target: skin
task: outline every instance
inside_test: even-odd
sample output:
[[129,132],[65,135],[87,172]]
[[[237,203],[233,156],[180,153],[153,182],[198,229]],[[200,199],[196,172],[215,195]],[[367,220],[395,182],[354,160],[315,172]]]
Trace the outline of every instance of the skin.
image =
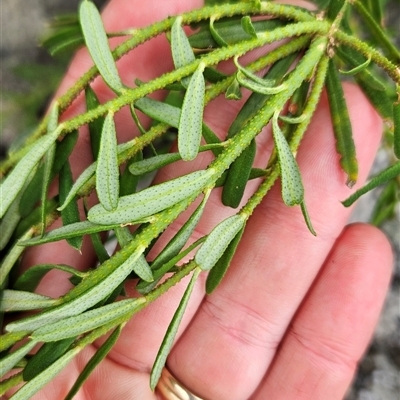
[[[174,376],[203,399],[319,399],[338,400],[343,398],[374,330],[390,280],[392,261],[392,252],[388,241],[382,233],[374,227],[362,224],[345,225],[351,212],[339,203],[352,192],[345,185],[346,177],[340,168],[335,148],[327,99],[324,93],[298,154],[298,160],[306,191],[306,202],[318,237],[314,237],[307,231],[299,207],[289,208],[282,204],[278,183],[250,219],[238,251],[223,282],[211,296],[204,296],[204,275],[198,280],[168,361],[169,368]],[[187,284],[186,280],[132,319],[125,327],[117,344],[85,384],[75,399],[155,399],[159,397],[149,390],[149,372],[166,329]],[[375,111],[356,87],[346,84],[344,88],[354,131],[360,170],[359,187],[365,181],[379,144],[383,125]],[[103,12],[106,30],[115,31],[134,26],[143,26],[164,17],[202,6],[202,1],[175,0],[167,2],[146,1],[146,9],[141,1],[112,0]],[[117,64],[124,83],[131,85],[136,76],[145,81],[172,68],[170,50],[163,36],[141,46]],[[62,263],[85,269],[93,264],[95,254],[87,241],[81,255],[62,242],[30,249],[23,261],[24,268],[41,263]],[[64,397],[86,363],[101,342],[83,350],[69,366],[32,399],[60,399]],[[214,116],[206,109],[205,120],[222,138],[241,103],[217,100],[211,105],[220,112]],[[193,238],[206,234],[220,220],[233,213],[220,205],[220,192],[210,198],[212,209],[206,212]],[[38,289],[39,293],[58,297],[70,288],[65,274],[52,272],[44,278]],[[59,96],[93,63],[84,48],[76,56],[59,90]],[[91,161],[88,133],[82,128],[79,144],[71,159],[75,178]],[[159,172],[157,182],[197,169],[210,159],[204,153],[195,162],[178,164]],[[116,114],[120,142],[128,140],[136,131],[126,109]],[[272,146],[269,130],[265,130],[257,140],[259,146],[257,162],[264,166]],[[97,78],[93,85],[102,102],[112,96],[111,91]],[[81,96],[62,117],[68,118],[85,109]],[[135,296],[132,283],[127,283],[127,292]],[[171,229],[176,231],[184,220],[180,219]]]

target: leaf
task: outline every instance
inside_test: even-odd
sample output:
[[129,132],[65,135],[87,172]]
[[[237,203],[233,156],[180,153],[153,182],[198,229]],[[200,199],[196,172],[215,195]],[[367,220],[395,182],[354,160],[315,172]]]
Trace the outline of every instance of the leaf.
[[120,318],[129,313],[131,313],[136,309],[146,303],[146,299],[143,297],[140,298],[123,300],[111,303],[83,313],[79,315],[69,317],[62,320],[50,323],[34,331],[31,336],[34,340],[48,342],[63,340],[69,338],[76,337]]
[[214,170],[208,169],[194,172],[148,188],[128,196],[120,197],[117,209],[111,212],[109,212],[100,205],[96,205],[89,210],[88,219],[95,224],[124,224],[143,219],[172,206],[202,190],[207,184],[214,173]]
[[207,237],[205,241],[195,255],[195,261],[201,269],[206,271],[211,269],[214,266],[224,253],[227,248],[238,232],[243,228],[245,221],[244,217],[239,214],[227,218],[216,226]]
[[138,277],[147,282],[153,282],[154,278],[150,267],[144,255],[141,255],[134,263],[132,267],[133,272],[135,272]]
[[118,339],[122,330],[122,326],[118,326],[106,340],[97,350],[87,363],[80,374],[73,386],[70,390],[64,400],[72,400],[84,383],[88,378],[93,371],[107,355],[110,351]]
[[109,112],[104,121],[96,170],[96,191],[101,204],[107,211],[115,210],[118,204],[119,192],[119,169],[117,149],[117,145],[116,132],[114,120],[114,113]]
[[[182,17],[180,16],[175,19],[175,20],[172,26],[171,31],[171,45],[172,55],[174,63],[175,68],[178,69],[195,61],[195,57],[192,48],[186,35],[181,25],[182,23]],[[182,79],[182,83],[186,88],[189,83],[189,78]]]
[[[37,169],[33,177],[26,187],[22,192],[22,196],[19,205],[19,211],[22,217],[26,217],[31,213],[39,199],[40,199],[42,182],[43,181],[44,165],[42,164]],[[53,179],[59,172],[74,148],[78,138],[78,131],[73,131],[68,134],[60,141],[56,141],[56,153],[53,165],[51,180]]]
[[79,271],[72,267],[66,265],[48,264],[40,264],[31,267],[25,271],[22,275],[19,276],[13,287],[16,290],[22,290],[32,292],[34,291],[41,280],[48,272],[54,269],[66,272],[75,276],[82,277],[86,274]]
[[173,127],[178,128],[181,111],[180,108],[149,98],[145,97],[140,99],[135,102],[135,107],[153,119],[157,121],[165,123]]
[[206,293],[211,294],[216,288],[222,280],[225,275],[228,268],[235,253],[241,238],[244,231],[244,227],[242,227],[230,243],[226,249],[221,257],[210,271],[207,277],[206,284]]
[[132,165],[142,161],[143,159],[143,151],[138,151],[126,164],[123,172],[120,179],[120,196],[124,196],[132,194],[136,192],[141,176],[136,176],[129,171]]
[[191,78],[184,98],[178,126],[178,148],[183,160],[188,161],[196,158],[200,144],[202,133],[202,128],[205,92],[205,82],[203,74],[204,65],[200,64]]
[[304,201],[300,204],[302,213],[307,226],[310,232],[315,236],[317,236],[317,235],[312,225],[312,223],[306,207],[305,201],[303,200]]
[[113,90],[120,93],[123,89],[123,85],[121,81],[111,52],[109,47],[108,40],[102,21],[101,16],[95,5],[91,1],[85,0],[80,4],[79,17],[86,45],[93,60],[101,75],[108,86]]
[[399,160],[400,158],[400,100],[399,100],[393,104],[393,122],[394,126],[393,129],[394,137],[393,135],[394,143],[394,153]]
[[254,38],[257,38],[257,33],[250,17],[248,16],[244,16],[241,20],[241,25],[244,31],[249,35]]
[[11,332],[24,331],[28,330],[31,332],[41,327],[66,318],[77,315],[92,307],[105,298],[126,279],[132,271],[135,263],[141,257],[145,248],[137,247],[128,258],[113,271],[106,276],[101,280],[79,295],[71,300],[60,304],[60,305],[35,315],[10,323],[6,327],[6,331]]
[[[105,118],[103,117],[99,117],[93,121],[89,122],[88,127],[89,125],[89,130],[91,147],[94,161],[97,160],[100,148],[101,135],[104,122]],[[89,84],[85,89],[85,98],[87,111],[89,111],[97,108],[100,104],[96,94],[90,86]]]
[[356,151],[352,133],[352,129],[347,107],[342,86],[333,60],[331,59],[329,63],[326,79],[326,85],[330,109],[333,128],[336,140],[336,147],[337,151],[340,156],[340,164],[343,170],[347,175],[347,180],[346,184],[350,187],[354,185],[358,177],[358,164],[356,156]]
[[26,365],[23,370],[23,377],[25,381],[29,381],[35,377],[48,367],[66,352],[74,341],[76,338],[69,338],[57,342],[51,343],[44,343],[41,347],[28,361]]
[[237,79],[234,79],[230,85],[228,87],[225,93],[225,97],[230,100],[239,100],[242,98],[242,94],[241,90],[240,85]]
[[354,75],[366,69],[369,65],[371,61],[371,58],[368,58],[366,61],[356,67],[352,68],[352,69],[347,71],[341,70],[339,70],[340,73],[344,75]]
[[214,26],[215,16],[213,16],[210,18],[209,25],[209,29],[212,36],[215,41],[220,47],[224,47],[228,45],[224,39],[223,39],[215,28]]
[[[60,203],[64,202],[73,184],[72,178],[72,174],[69,162],[68,160],[64,165],[60,172],[59,177],[59,199]],[[80,222],[80,217],[79,212],[78,205],[76,201],[71,201],[61,212],[62,221],[64,226],[74,223]],[[70,245],[79,251],[82,245],[83,239],[82,237],[75,237],[67,239],[67,240]]]
[[231,165],[225,182],[222,194],[222,201],[224,205],[234,208],[238,207],[242,199],[250,174],[256,153],[256,141],[253,139],[250,144]]
[[79,237],[88,234],[107,231],[112,229],[119,224],[101,225],[95,224],[89,221],[83,221],[81,222],[73,223],[53,230],[47,233],[42,237],[37,236],[29,240],[21,240],[19,243],[20,246],[29,246],[42,244],[70,238]]
[[272,120],[274,141],[278,157],[280,169],[282,190],[282,197],[285,204],[291,206],[302,203],[304,198],[304,190],[299,169],[296,161],[284,136],[278,124],[279,111],[276,111]]
[[30,340],[22,346],[0,359],[0,376],[2,377],[14,367],[21,359],[30,352],[37,343],[36,341]]
[[57,139],[63,128],[62,123],[55,131],[37,140],[28,152],[18,163],[5,179],[0,183],[0,193],[2,193],[2,200],[0,203],[0,218],[2,218],[7,210],[23,188],[25,183],[32,171],[40,160]]
[[20,221],[21,217],[19,211],[19,202],[21,194],[20,194],[8,209],[4,216],[0,222],[0,230],[1,234],[0,239],[0,251],[4,249],[7,245],[14,234],[15,233],[15,229]]
[[379,186],[384,184],[395,178],[400,175],[400,162],[396,162],[396,163],[382,171],[378,175],[374,177],[365,185],[350,196],[344,201],[342,203],[345,207],[349,207],[359,198],[364,194]]
[[12,397],[13,400],[24,400],[29,399],[44,386],[54,378],[57,374],[63,370],[74,357],[78,354],[81,349],[77,347],[69,351],[52,364],[41,373],[27,383],[18,390]]
[[155,388],[161,375],[162,370],[166,362],[166,360],[171,349],[177,332],[185,311],[188,303],[196,281],[201,271],[200,269],[195,269],[191,279],[177,308],[165,335],[157,355],[151,371],[150,382],[150,386],[153,391]]
[[13,290],[6,290],[1,291],[0,312],[11,312],[16,311],[31,310],[50,307],[55,304],[55,300],[47,296],[43,296],[38,294],[25,291]]

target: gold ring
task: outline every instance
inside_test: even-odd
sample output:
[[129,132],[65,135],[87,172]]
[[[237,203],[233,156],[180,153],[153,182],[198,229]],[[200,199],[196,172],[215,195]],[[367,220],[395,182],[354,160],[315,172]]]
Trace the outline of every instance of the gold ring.
[[157,389],[162,396],[163,400],[203,400],[199,397],[198,397],[192,393],[181,384],[177,380],[169,371],[166,367],[164,367],[161,376],[157,385]]

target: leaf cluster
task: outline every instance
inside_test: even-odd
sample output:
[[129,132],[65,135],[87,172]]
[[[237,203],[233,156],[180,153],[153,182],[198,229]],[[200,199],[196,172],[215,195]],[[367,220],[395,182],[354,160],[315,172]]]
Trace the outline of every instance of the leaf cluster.
[[[66,94],[53,102],[49,115],[27,141],[2,164],[0,221],[2,263],[0,267],[1,312],[39,311],[31,316],[23,316],[6,325],[0,341],[3,380],[0,384],[2,394],[19,383],[25,382],[12,398],[28,399],[55,376],[87,345],[108,332],[113,332],[85,367],[66,398],[72,398],[93,370],[109,352],[127,321],[136,313],[161,296],[184,277],[191,274],[191,279],[169,327],[154,364],[150,385],[155,388],[196,280],[201,272],[208,271],[206,290],[209,294],[217,287],[229,267],[249,218],[277,180],[281,182],[283,203],[289,207],[300,207],[309,231],[317,236],[307,211],[301,173],[295,155],[326,85],[340,165],[347,177],[347,185],[351,187],[358,179],[358,167],[350,120],[341,84],[341,74],[354,80],[391,127],[388,134],[393,145],[393,160],[389,166],[343,203],[347,207],[364,193],[382,184],[387,185],[381,196],[381,208],[394,203],[400,172],[400,100],[391,94],[399,95],[400,79],[399,69],[400,55],[382,26],[383,1],[316,1],[319,9],[313,12],[300,8],[261,1],[209,1],[204,8],[168,18],[148,27],[106,34],[99,12],[90,0],[82,0],[78,18],[66,19],[46,42],[52,53],[84,42],[95,64]],[[174,69],[146,83],[138,77],[134,87],[124,85],[119,75],[116,60],[159,33],[169,38]],[[84,235],[90,237],[98,259],[98,267],[82,272],[69,265],[35,265],[16,279],[19,260],[26,248],[63,240],[80,251]],[[204,121],[204,109],[215,97],[224,96],[226,102],[240,99],[245,88],[251,92],[224,137],[218,137]],[[215,187],[222,187],[221,203],[232,210],[231,216],[217,224],[210,232],[193,243],[191,237],[199,222]],[[202,169],[144,188],[143,183],[149,175],[169,164],[194,161],[203,152],[209,152],[212,160]],[[89,128],[94,162],[73,181],[69,157],[77,143],[77,130],[86,124]],[[51,269],[67,272],[74,287],[65,295],[55,299],[39,295],[33,291]],[[128,107],[141,135],[128,142],[118,144],[115,114],[124,106]],[[274,149],[262,168],[256,168],[254,162],[257,151],[256,138],[270,122]],[[165,230],[197,200],[186,222],[151,260],[149,254]],[[87,110],[81,114],[60,122],[62,114],[80,93],[85,93]],[[100,103],[90,82],[99,74],[115,95],[108,102]],[[178,143],[178,152],[165,154],[159,147],[158,139],[172,136]],[[133,299],[125,296],[124,283],[134,277],[140,297]],[[354,31],[354,15],[364,20],[371,42],[363,41],[364,32]],[[104,237],[108,235],[114,237],[121,249],[111,255],[105,250]],[[126,36],[126,41],[111,52],[107,39],[116,35]],[[236,71],[229,75],[221,71],[220,64],[227,59],[232,61]],[[258,179],[257,187],[245,201],[244,193],[251,179]],[[49,199],[48,188],[56,177],[59,185],[57,194]],[[258,48],[257,58],[245,65],[242,56]],[[94,190],[100,203],[90,208],[86,200]],[[168,93],[163,101],[156,100],[150,95],[162,89]],[[153,120],[148,128],[141,122],[140,112]],[[280,43],[275,50],[268,52],[262,49],[270,43]],[[61,228],[51,229],[51,223],[61,217]],[[187,35],[184,26],[197,27],[195,33]],[[30,351],[38,345],[39,349],[33,356]]]

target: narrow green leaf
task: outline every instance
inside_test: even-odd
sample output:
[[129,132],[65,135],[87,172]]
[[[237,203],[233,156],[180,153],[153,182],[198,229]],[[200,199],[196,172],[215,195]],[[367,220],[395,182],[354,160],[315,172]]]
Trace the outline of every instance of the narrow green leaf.
[[147,261],[144,256],[145,255],[141,255],[138,259],[133,265],[132,270],[143,280],[147,282],[151,282],[154,281],[154,278],[150,267]]
[[132,194],[136,192],[141,176],[136,176],[130,172],[131,166],[143,160],[143,152],[139,151],[126,163],[124,171],[121,176],[120,181],[120,196],[124,196]]
[[55,131],[38,139],[27,154],[23,157],[0,185],[0,193],[2,193],[2,200],[0,203],[0,218],[2,218],[10,206],[23,188],[32,171],[44,155],[55,142],[63,129],[63,125],[61,123]]
[[123,89],[123,85],[121,81],[108,43],[108,39],[102,22],[101,16],[95,5],[91,1],[85,0],[80,4],[79,17],[86,45],[93,60],[104,80],[110,88],[119,93]]
[[84,383],[88,378],[93,371],[107,355],[115,344],[119,337],[123,326],[118,326],[106,340],[97,350],[95,353],[87,363],[80,374],[78,378],[69,392],[65,398],[65,400],[72,400]]
[[56,376],[60,372],[64,369],[73,358],[78,354],[81,349],[78,346],[65,354],[47,368],[42,372],[19,389],[12,397],[13,400],[24,400],[29,399]]
[[279,115],[279,119],[288,124],[298,124],[303,122],[309,117],[306,115],[301,115],[297,117],[295,117]]
[[83,273],[70,266],[57,264],[40,264],[31,267],[25,271],[22,275],[19,276],[12,289],[18,290],[22,290],[30,292],[34,291],[41,280],[48,272],[54,269],[66,272],[74,276],[83,277],[86,275]]
[[[186,35],[181,25],[182,23],[182,17],[178,16],[175,20],[174,24],[172,25],[171,32],[171,45],[172,55],[175,67],[177,69],[189,64],[195,60],[195,57],[192,48]],[[186,78],[182,80],[182,84],[187,87],[190,79]]]
[[225,182],[222,194],[222,201],[224,205],[234,208],[238,207],[242,199],[250,174],[256,153],[256,145],[255,140],[252,140],[250,144],[231,165]]
[[228,268],[235,253],[241,238],[244,231],[244,227],[243,226],[230,243],[226,249],[221,257],[210,271],[207,277],[206,284],[206,293],[211,294],[216,288],[222,280],[225,275]]
[[244,16],[241,20],[241,25],[244,31],[249,35],[254,38],[257,38],[257,31],[256,31],[251,19],[249,16]]
[[197,268],[194,271],[191,279],[177,308],[165,335],[157,355],[151,371],[150,382],[150,386],[153,391],[157,384],[169,353],[172,347],[177,332],[185,311],[188,303],[196,281],[201,271],[201,270]]
[[384,184],[395,178],[400,175],[400,162],[398,162],[382,171],[376,176],[372,178],[369,182],[350,196],[344,201],[342,203],[345,207],[349,207],[359,198],[364,194],[379,186]]
[[13,388],[14,388],[23,383],[22,371],[14,374],[9,376],[8,378],[4,379],[0,382],[0,396],[2,396],[6,393]]
[[55,300],[47,296],[43,296],[38,294],[25,291],[11,290],[6,289],[1,292],[0,300],[0,312],[9,312],[27,310],[31,310],[50,307],[55,304]]
[[[90,140],[91,144],[91,148],[94,160],[97,160],[100,148],[101,134],[104,122],[105,117],[100,117],[92,121],[88,124],[89,128]],[[89,84],[85,90],[85,98],[87,111],[93,110],[93,109],[97,108],[100,104],[96,94],[93,90]]]
[[227,218],[216,226],[207,237],[205,241],[195,255],[195,261],[202,270],[210,270],[222,256],[229,245],[239,231],[243,228],[245,221],[244,217],[238,214]]
[[[238,72],[241,72],[243,76],[248,78],[250,80],[259,85],[263,87],[273,87],[271,86],[275,84],[275,81],[269,78],[265,77],[263,78],[258,76],[252,72],[248,70],[242,66],[240,64],[238,61],[238,57],[234,57],[234,62],[237,68],[238,68]],[[275,94],[273,93],[261,93],[264,94]]]
[[42,237],[37,236],[29,240],[21,240],[19,243],[20,246],[29,246],[42,244],[70,238],[79,237],[88,234],[107,231],[112,229],[119,224],[100,225],[93,223],[89,221],[83,221],[63,226],[53,230],[47,233]]
[[143,305],[147,300],[143,297],[140,298],[123,300],[102,306],[78,315],[66,318],[62,320],[50,323],[34,331],[30,336],[35,340],[45,342],[49,342],[63,340],[69,338],[75,337],[104,325],[134,311],[134,310]]
[[[7,281],[8,276],[15,263],[17,262],[24,250],[24,247],[17,243],[13,245],[2,262],[0,266],[0,290],[4,287]],[[29,229],[21,238],[21,240],[27,240],[31,238],[33,234],[33,229]]]
[[304,201],[300,204],[302,213],[305,220],[307,226],[310,232],[315,236],[317,236],[317,235],[312,225],[312,224],[308,211],[306,207],[305,201],[303,200]]
[[178,148],[183,160],[187,161],[192,160],[197,156],[202,134],[202,128],[205,93],[205,82],[203,74],[204,66],[201,63],[191,78],[184,98],[178,126]]
[[304,189],[299,169],[296,161],[284,136],[278,124],[279,111],[276,111],[273,118],[273,133],[274,141],[278,157],[281,177],[282,195],[283,200],[286,205],[291,206],[302,203],[304,198]]
[[[213,25],[215,30],[223,41],[229,45],[245,40],[249,40],[253,37],[244,31],[239,18],[232,18],[228,20],[215,21]],[[197,32],[188,37],[190,43],[193,48],[207,50],[215,48],[219,46],[211,33],[208,25],[206,25]],[[257,33],[270,31],[283,25],[283,22],[278,19],[271,19],[269,20],[265,20],[253,21],[253,27]]]
[[394,135],[394,153],[399,160],[400,158],[400,100],[393,104],[393,121],[394,125],[393,129]]
[[387,183],[379,195],[375,203],[373,211],[370,220],[371,224],[379,227],[386,221],[392,218],[396,215],[396,207],[398,203],[398,194],[399,188],[397,182],[393,179]]
[[[33,177],[23,192],[19,205],[19,211],[22,217],[26,217],[31,213],[39,199],[40,199],[42,183],[44,178],[44,166],[42,163],[38,168]],[[57,148],[56,149],[56,153],[54,161],[51,179],[53,179],[57,175],[64,164],[67,160],[73,149],[74,148],[78,138],[78,131],[73,131],[67,135],[60,141],[56,141]]]
[[107,211],[115,210],[118,204],[119,192],[119,169],[117,149],[117,142],[115,125],[114,120],[114,113],[109,112],[104,121],[96,170],[96,191],[101,204]]
[[[7,333],[0,335],[0,352],[4,352],[11,347],[17,343],[21,340],[28,336],[29,332],[27,331],[20,331],[22,332],[8,333]],[[2,365],[0,361],[0,368],[1,366]]]
[[103,243],[99,234],[100,233],[95,233],[90,235],[92,244],[99,262],[102,263],[109,259],[110,257]]
[[37,343],[35,340],[30,340],[22,346],[16,350],[10,353],[4,357],[0,359],[0,376],[2,377],[8,372],[26,355],[30,352]]
[[20,194],[10,206],[5,214],[5,216],[1,219],[0,224],[0,230],[1,234],[0,239],[0,251],[4,249],[13,235],[16,228],[21,218],[19,210]]
[[47,368],[67,351],[73,342],[74,342],[75,338],[69,338],[63,340],[52,343],[44,343],[38,351],[28,361],[26,365],[23,370],[23,377],[26,382],[31,380]]
[[228,45],[226,41],[221,37],[214,25],[215,19],[216,19],[213,15],[210,19],[209,25],[209,29],[212,36],[216,43],[221,47],[225,47]]
[[326,79],[326,84],[332,122],[336,140],[336,147],[337,151],[340,156],[340,164],[342,168],[347,175],[347,180],[346,184],[350,187],[354,185],[358,177],[358,164],[356,156],[356,151],[352,133],[352,129],[347,107],[342,86],[333,60],[331,59],[329,63]]
[[[60,204],[64,202],[73,184],[72,174],[69,162],[68,160],[64,165],[60,172],[59,177],[59,198]],[[76,223],[80,221],[80,217],[79,212],[78,205],[76,201],[71,201],[61,212],[62,221],[64,226],[68,225],[72,223]],[[83,241],[83,237],[75,237],[67,239],[68,243],[73,247],[78,250],[80,250]]]
[[112,293],[126,278],[132,271],[135,263],[142,255],[145,249],[141,247],[137,247],[132,253],[117,269],[110,273],[102,280],[72,300],[61,304],[51,309],[32,316],[27,317],[17,321],[10,323],[6,326],[6,331],[11,332],[24,331],[29,330],[31,332],[41,327],[63,319],[68,317],[77,315],[92,307]]
[[120,197],[117,209],[111,212],[106,211],[100,204],[91,208],[88,214],[88,219],[95,224],[124,224],[143,219],[172,206],[202,190],[207,184],[214,173],[214,170],[201,170],[180,177],[148,188],[128,196]]
[[353,68],[352,69],[347,71],[341,70],[339,70],[340,73],[344,75],[354,75],[366,69],[369,65],[371,61],[371,58],[368,58],[367,60],[358,66]]

